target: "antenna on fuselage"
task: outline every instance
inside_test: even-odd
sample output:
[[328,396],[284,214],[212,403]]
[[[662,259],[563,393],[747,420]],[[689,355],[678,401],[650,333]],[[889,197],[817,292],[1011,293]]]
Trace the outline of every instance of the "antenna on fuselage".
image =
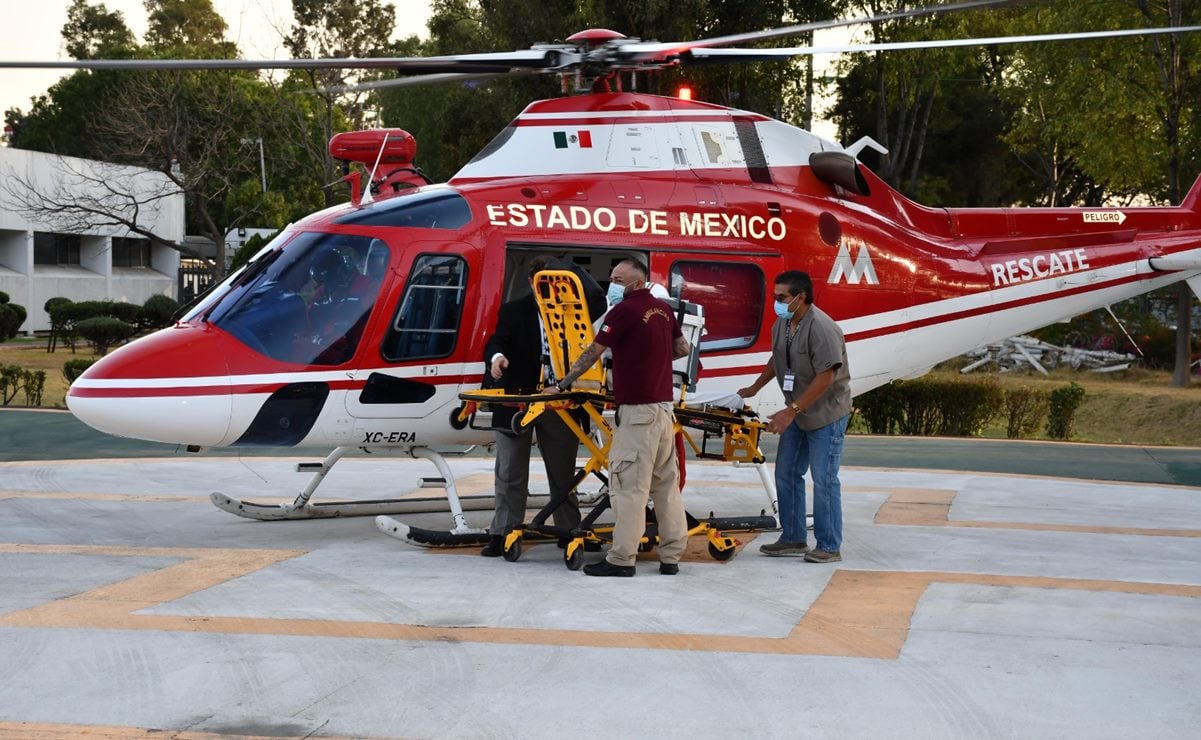
[[360,202],[362,204],[369,204],[373,202],[372,188],[375,174],[386,150],[389,134],[385,133],[384,137],[380,145],[377,156],[369,174],[366,186],[363,190],[362,196]]

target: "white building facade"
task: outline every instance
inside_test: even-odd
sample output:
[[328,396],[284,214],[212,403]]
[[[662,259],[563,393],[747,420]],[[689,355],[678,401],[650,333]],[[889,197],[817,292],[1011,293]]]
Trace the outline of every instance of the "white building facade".
[[[84,214],[91,208],[116,213],[166,241],[181,243],[184,235],[184,196],[162,172],[11,148],[0,147],[0,289],[26,308],[29,316],[20,329],[25,333],[48,330],[51,322],[43,307],[48,299],[61,296],[73,301],[96,300],[123,301],[140,305],[156,293],[176,298],[179,252],[114,223],[116,219]],[[30,206],[35,197],[38,203],[55,206],[55,213]]]

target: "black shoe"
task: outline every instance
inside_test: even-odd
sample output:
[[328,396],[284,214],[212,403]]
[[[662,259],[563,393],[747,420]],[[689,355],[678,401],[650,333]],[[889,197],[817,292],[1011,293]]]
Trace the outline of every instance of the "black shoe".
[[489,538],[488,543],[480,550],[480,555],[486,557],[498,557],[502,556],[504,552],[503,537],[498,535],[494,535]]
[[679,566],[675,563],[659,563],[659,573],[663,575],[675,575],[679,573]]
[[586,575],[604,577],[608,576],[625,577],[634,577],[636,570],[635,566],[620,566],[612,564],[605,559],[600,562],[584,566],[583,570]]

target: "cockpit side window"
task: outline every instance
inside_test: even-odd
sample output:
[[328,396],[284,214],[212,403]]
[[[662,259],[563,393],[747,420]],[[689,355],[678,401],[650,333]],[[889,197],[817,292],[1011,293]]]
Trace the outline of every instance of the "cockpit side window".
[[413,265],[402,299],[384,340],[382,355],[387,361],[403,361],[447,356],[453,351],[463,311],[467,274],[466,264],[462,257],[455,255],[428,254],[418,256]]
[[388,270],[389,248],[381,239],[351,235],[308,233],[300,235],[285,249],[258,259],[268,261],[255,273],[253,262],[244,281],[236,282],[226,298],[213,308],[208,320],[260,354],[288,363],[329,366],[344,364],[353,357]]

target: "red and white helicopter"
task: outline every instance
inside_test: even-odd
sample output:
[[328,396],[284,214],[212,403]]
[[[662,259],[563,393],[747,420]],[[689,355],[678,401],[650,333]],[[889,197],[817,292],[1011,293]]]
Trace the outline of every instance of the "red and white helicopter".
[[[71,385],[67,400],[71,412],[98,431],[195,447],[277,446],[334,449],[323,461],[308,466],[314,478],[292,503],[265,506],[213,494],[219,507],[248,517],[280,519],[397,512],[396,501],[316,504],[310,498],[330,468],[349,451],[395,450],[432,460],[446,480],[457,531],[467,531],[445,455],[448,447],[490,443],[491,432],[451,423],[460,406],[459,393],[481,385],[484,344],[501,303],[526,289],[526,267],[537,254],[567,258],[604,282],[614,262],[635,254],[674,296],[703,305],[707,316],[698,389],[729,392],[750,384],[770,355],[770,279],[786,269],[803,269],[814,277],[818,304],[839,322],[847,338],[854,394],[913,375],[974,348],[1186,279],[1201,296],[1201,180],[1177,208],[928,208],[902,197],[859,162],[853,149],[760,114],[695,101],[630,92],[592,92],[532,103],[447,183],[412,186],[413,137],[396,129],[353,132],[330,141],[334,155],[364,164],[369,185],[359,197],[294,223],[170,327],[121,348],[99,361]],[[836,24],[811,25],[689,43],[641,42],[606,30],[583,31],[562,44],[509,53],[349,62],[438,75],[557,73],[594,79],[701,59],[753,59],[814,53],[809,47],[777,50],[717,48]],[[230,63],[248,67],[317,67],[321,59]],[[770,414],[783,402],[768,395],[759,410]],[[50,66],[105,67],[91,60]],[[212,61],[190,60],[180,66],[214,66]]]

